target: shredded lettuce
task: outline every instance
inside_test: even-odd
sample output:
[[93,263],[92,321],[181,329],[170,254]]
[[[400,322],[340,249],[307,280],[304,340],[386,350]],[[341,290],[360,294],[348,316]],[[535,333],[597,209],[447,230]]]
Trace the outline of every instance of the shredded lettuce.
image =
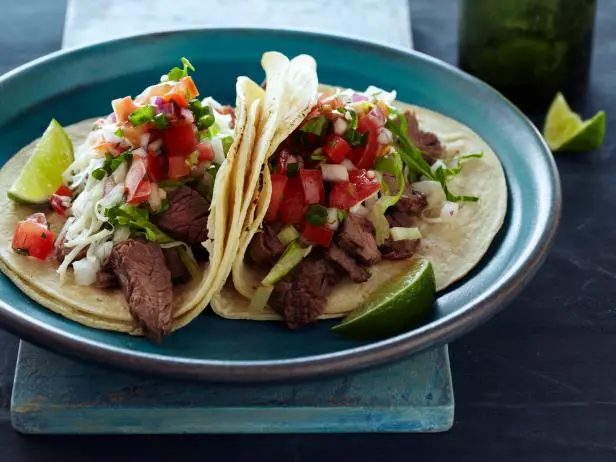
[[272,286],[285,277],[292,270],[310,253],[312,246],[304,247],[297,241],[295,241],[288,245],[283,254],[278,261],[264,278],[261,284],[264,286]]
[[179,255],[181,261],[187,269],[193,279],[195,280],[199,279],[200,275],[199,268],[195,259],[193,255],[187,251],[184,245],[180,245],[178,249]]

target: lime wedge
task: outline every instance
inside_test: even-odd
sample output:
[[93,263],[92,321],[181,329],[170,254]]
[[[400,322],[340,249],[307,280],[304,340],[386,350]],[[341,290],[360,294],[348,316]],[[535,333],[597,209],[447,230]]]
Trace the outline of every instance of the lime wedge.
[[35,147],[30,157],[9,189],[7,194],[10,199],[20,203],[37,204],[45,203],[63,182],[62,173],[73,163],[74,156],[72,142],[62,127],[54,118],[49,125]]
[[603,142],[605,134],[606,118],[604,111],[600,111],[589,120],[583,121],[580,116],[572,111],[562,94],[558,93],[552,103],[548,112],[544,126],[543,135],[553,152],[559,152],[563,151],[574,152],[580,152],[591,151],[600,147]]
[[338,324],[333,327],[333,331],[350,338],[360,340],[370,340],[381,339],[397,335],[407,331],[425,322],[433,314],[435,297],[435,281],[433,269],[431,263],[425,259],[416,259],[410,268],[380,287],[365,303],[350,313]]

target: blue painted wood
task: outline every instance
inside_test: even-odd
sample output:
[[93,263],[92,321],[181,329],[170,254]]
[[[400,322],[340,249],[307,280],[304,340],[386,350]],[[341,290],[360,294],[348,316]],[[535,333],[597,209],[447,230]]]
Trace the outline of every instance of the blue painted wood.
[[136,434],[219,433],[324,433],[347,432],[437,432],[449,430],[453,424],[454,403],[447,347],[440,347],[387,367],[338,378],[292,385],[260,386],[237,386],[179,382],[128,374],[62,357],[22,341],[19,353],[11,405],[12,426],[20,432],[34,434],[105,434],[128,433]]

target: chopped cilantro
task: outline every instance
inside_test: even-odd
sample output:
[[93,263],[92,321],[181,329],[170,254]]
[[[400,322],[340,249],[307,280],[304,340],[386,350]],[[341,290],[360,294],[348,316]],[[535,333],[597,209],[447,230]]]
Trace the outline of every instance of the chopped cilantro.
[[159,129],[164,129],[168,127],[169,123],[167,116],[163,113],[158,113],[160,114],[156,114],[153,118],[153,122],[155,126]]
[[154,107],[150,105],[146,105],[137,109],[131,113],[128,117],[129,121],[135,126],[139,126],[151,121],[154,119],[155,115]]
[[183,65],[183,68],[175,67],[170,70],[167,75],[168,79],[176,81],[184,77],[188,76],[188,70],[195,71],[195,69],[188,59],[182,56],[181,61]]
[[307,133],[312,133],[316,135],[322,135],[323,131],[327,126],[329,122],[325,116],[320,116],[313,118],[308,121],[302,126],[300,128],[301,131]]
[[225,155],[226,156],[231,145],[232,145],[233,141],[233,137],[231,136],[226,136],[221,139],[223,147],[223,151]]
[[132,235],[143,237],[150,241],[162,243],[168,242],[172,242],[173,240],[152,223],[149,220],[149,214],[147,208],[132,206],[128,204],[123,204],[105,210],[105,214],[109,222],[113,226],[128,226]]
[[121,138],[122,137],[124,137],[124,132],[122,128],[120,127],[119,127],[115,130],[114,135]]
[[105,177],[107,172],[106,171],[104,168],[98,168],[92,171],[92,176],[97,180],[101,180]]

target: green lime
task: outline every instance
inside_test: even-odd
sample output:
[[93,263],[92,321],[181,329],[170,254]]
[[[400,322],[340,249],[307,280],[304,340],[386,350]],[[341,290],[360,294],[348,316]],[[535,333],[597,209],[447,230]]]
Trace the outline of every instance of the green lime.
[[583,121],[580,116],[572,111],[562,94],[558,93],[551,105],[547,115],[544,127],[543,134],[552,151],[557,152],[563,151],[578,152],[591,151],[600,147],[603,142],[605,134],[606,118],[604,111],[600,111],[590,119]]
[[416,259],[408,270],[403,272],[383,285],[362,305],[350,313],[338,324],[331,329],[336,332],[347,337],[359,340],[368,340],[381,339],[397,335],[407,331],[425,322],[433,313],[436,294],[433,267],[427,259]]
[[53,118],[49,125],[35,147],[31,155],[8,191],[8,197],[17,202],[32,204],[39,204],[47,202],[49,198],[63,182],[62,173],[73,163],[74,156],[72,143],[62,126]]

